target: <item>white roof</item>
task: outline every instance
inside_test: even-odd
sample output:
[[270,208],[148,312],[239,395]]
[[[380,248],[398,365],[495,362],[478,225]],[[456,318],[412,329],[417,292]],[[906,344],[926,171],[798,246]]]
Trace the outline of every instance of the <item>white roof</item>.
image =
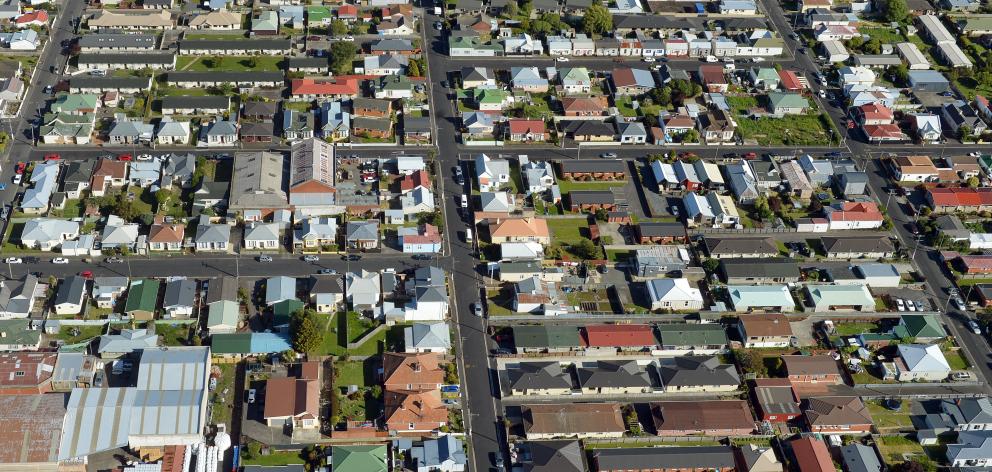
[[411,326],[404,329],[405,345],[406,348],[419,348],[424,349],[435,348],[439,348],[447,350],[451,348],[450,332],[447,323],[416,323]]
[[539,259],[543,257],[543,247],[540,243],[534,242],[505,242],[500,245],[501,255],[503,259]]
[[905,344],[899,344],[898,349],[899,355],[903,360],[910,372],[942,372],[951,370],[949,365],[941,350],[939,345]]
[[695,301],[702,302],[703,300],[700,290],[690,286],[689,281],[684,278],[672,279],[666,278],[664,279],[653,279],[648,282],[648,287],[650,296],[652,302],[659,301]]

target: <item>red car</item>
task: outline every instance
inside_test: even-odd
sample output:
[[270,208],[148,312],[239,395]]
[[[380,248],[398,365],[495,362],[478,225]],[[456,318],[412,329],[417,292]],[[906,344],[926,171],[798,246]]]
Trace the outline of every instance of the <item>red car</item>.
[[60,155],[56,153],[52,153],[54,154],[48,154],[44,156],[44,160],[47,161],[60,160]]
[[15,173],[18,174],[23,174],[26,168],[26,163],[24,162],[18,162],[15,169]]
[[87,270],[79,273],[79,276],[89,279],[93,277],[93,275],[92,271]]
[[752,160],[757,158],[758,157],[756,153],[752,152],[751,152],[744,154],[744,159]]
[[117,159],[120,161],[132,161],[132,156],[129,154],[120,154]]

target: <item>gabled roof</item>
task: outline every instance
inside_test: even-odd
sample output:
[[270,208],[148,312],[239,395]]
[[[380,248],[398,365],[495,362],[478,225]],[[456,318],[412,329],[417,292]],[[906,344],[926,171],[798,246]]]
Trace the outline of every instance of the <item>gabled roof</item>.
[[830,396],[808,398],[805,408],[805,415],[808,422],[814,426],[847,426],[868,425],[872,424],[872,419],[868,410],[858,397]]
[[626,325],[588,325],[581,329],[583,344],[590,347],[646,347],[655,346],[659,343],[650,325],[639,325],[630,324]]
[[911,372],[949,372],[951,369],[939,346],[935,344],[928,345],[918,344],[899,344],[897,347],[898,355],[907,368]]
[[662,383],[666,387],[689,387],[739,385],[740,379],[735,367],[730,364],[721,364],[719,358],[715,356],[681,356],[673,359],[671,363],[662,363],[658,368]]
[[569,374],[563,370],[561,364],[555,360],[550,362],[521,362],[514,368],[508,368],[506,373],[511,389],[518,390],[570,389],[573,387]]

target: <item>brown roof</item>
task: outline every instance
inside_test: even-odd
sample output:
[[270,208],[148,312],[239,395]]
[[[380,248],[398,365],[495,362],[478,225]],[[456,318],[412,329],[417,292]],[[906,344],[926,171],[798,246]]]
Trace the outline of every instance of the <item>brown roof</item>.
[[839,375],[840,373],[837,363],[830,355],[812,355],[808,356],[802,355],[785,355],[782,356],[788,375]]
[[185,227],[183,225],[175,224],[155,224],[150,227],[148,241],[151,242],[165,243],[174,242],[182,242],[184,238]]
[[791,326],[784,314],[762,314],[760,315],[746,315],[740,316],[739,321],[743,327],[745,332],[749,336],[792,336]]
[[651,402],[650,405],[656,428],[660,431],[687,431],[708,430],[753,429],[755,422],[747,402],[740,400],[710,400],[708,401],[665,401]]
[[447,408],[443,405],[438,389],[424,392],[418,392],[402,390],[387,390],[384,394],[384,411],[386,422],[415,423],[421,422],[432,423],[442,423],[448,420]]
[[36,387],[49,380],[52,376],[57,357],[57,353],[32,353],[21,352],[0,354],[0,389],[15,389],[29,387]]
[[66,396],[61,394],[34,394],[32,395],[8,395],[0,396],[0,424],[4,424],[0,431],[0,444],[5,445],[0,450],[0,464],[56,462],[60,435],[66,411],[65,406]]
[[388,352],[383,354],[383,371],[384,385],[427,384],[443,384],[444,370],[439,367],[439,356],[435,353],[392,353]]
[[822,425],[828,426],[847,425],[863,425],[873,423],[870,414],[865,406],[858,397],[830,396],[816,397],[808,399],[805,409],[805,415],[808,423],[815,426]]
[[319,380],[320,363],[316,361],[310,361],[306,362],[300,362],[300,373],[299,378],[303,379],[314,380]]
[[608,102],[605,96],[598,96],[594,97],[566,97],[561,100],[563,110],[567,112],[598,112],[605,113],[608,106]]
[[298,379],[287,377],[269,379],[266,383],[266,398],[263,417],[267,418],[290,417],[308,417],[317,418],[319,414],[320,385],[318,381],[314,380]]
[[99,176],[104,175],[109,176],[115,179],[122,179],[126,177],[128,163],[125,161],[118,161],[110,159],[99,159],[93,173],[93,176]]
[[547,238],[551,236],[548,225],[545,220],[538,218],[512,218],[498,221],[491,229],[491,237],[518,237],[522,236]]
[[525,433],[542,434],[553,434],[558,433],[564,435],[588,432],[625,432],[626,428],[621,414],[619,402],[603,403],[536,404],[528,405],[521,405],[521,409]]
[[803,437],[794,440],[789,443],[790,444],[800,472],[835,472],[835,468],[826,445],[823,441],[810,437]]

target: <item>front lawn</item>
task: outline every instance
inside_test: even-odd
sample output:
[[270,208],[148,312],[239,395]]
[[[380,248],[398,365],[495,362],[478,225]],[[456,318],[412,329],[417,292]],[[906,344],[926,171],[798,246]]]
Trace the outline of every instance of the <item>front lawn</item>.
[[102,324],[97,326],[62,326],[59,331],[59,333],[55,335],[55,339],[61,340],[68,344],[74,344],[86,341],[97,337],[103,334],[104,327]]
[[911,419],[911,407],[909,402],[905,400],[901,400],[901,408],[897,411],[892,410],[883,406],[877,401],[867,401],[866,405],[868,409],[876,427],[881,431],[886,430],[898,430],[904,428],[912,428],[913,426]]
[[576,218],[563,218],[545,219],[549,227],[553,241],[570,245],[575,244],[588,236],[589,228],[585,217],[580,217]]
[[774,145],[828,145],[831,139],[823,119],[819,114],[807,114],[803,115],[790,115],[780,118],[763,117],[758,119],[738,118],[738,133],[746,140],[756,140],[758,144],[763,146]]
[[282,56],[240,56],[236,57],[218,56],[178,56],[176,64],[176,70],[183,71],[213,71],[217,70],[232,71],[281,71]]
[[610,190],[616,187],[623,187],[628,181],[596,181],[592,182],[574,181],[562,179],[557,182],[563,195],[575,190]]
[[953,370],[968,370],[969,364],[959,349],[953,350],[948,349],[943,351],[944,356],[948,363],[949,367]]

